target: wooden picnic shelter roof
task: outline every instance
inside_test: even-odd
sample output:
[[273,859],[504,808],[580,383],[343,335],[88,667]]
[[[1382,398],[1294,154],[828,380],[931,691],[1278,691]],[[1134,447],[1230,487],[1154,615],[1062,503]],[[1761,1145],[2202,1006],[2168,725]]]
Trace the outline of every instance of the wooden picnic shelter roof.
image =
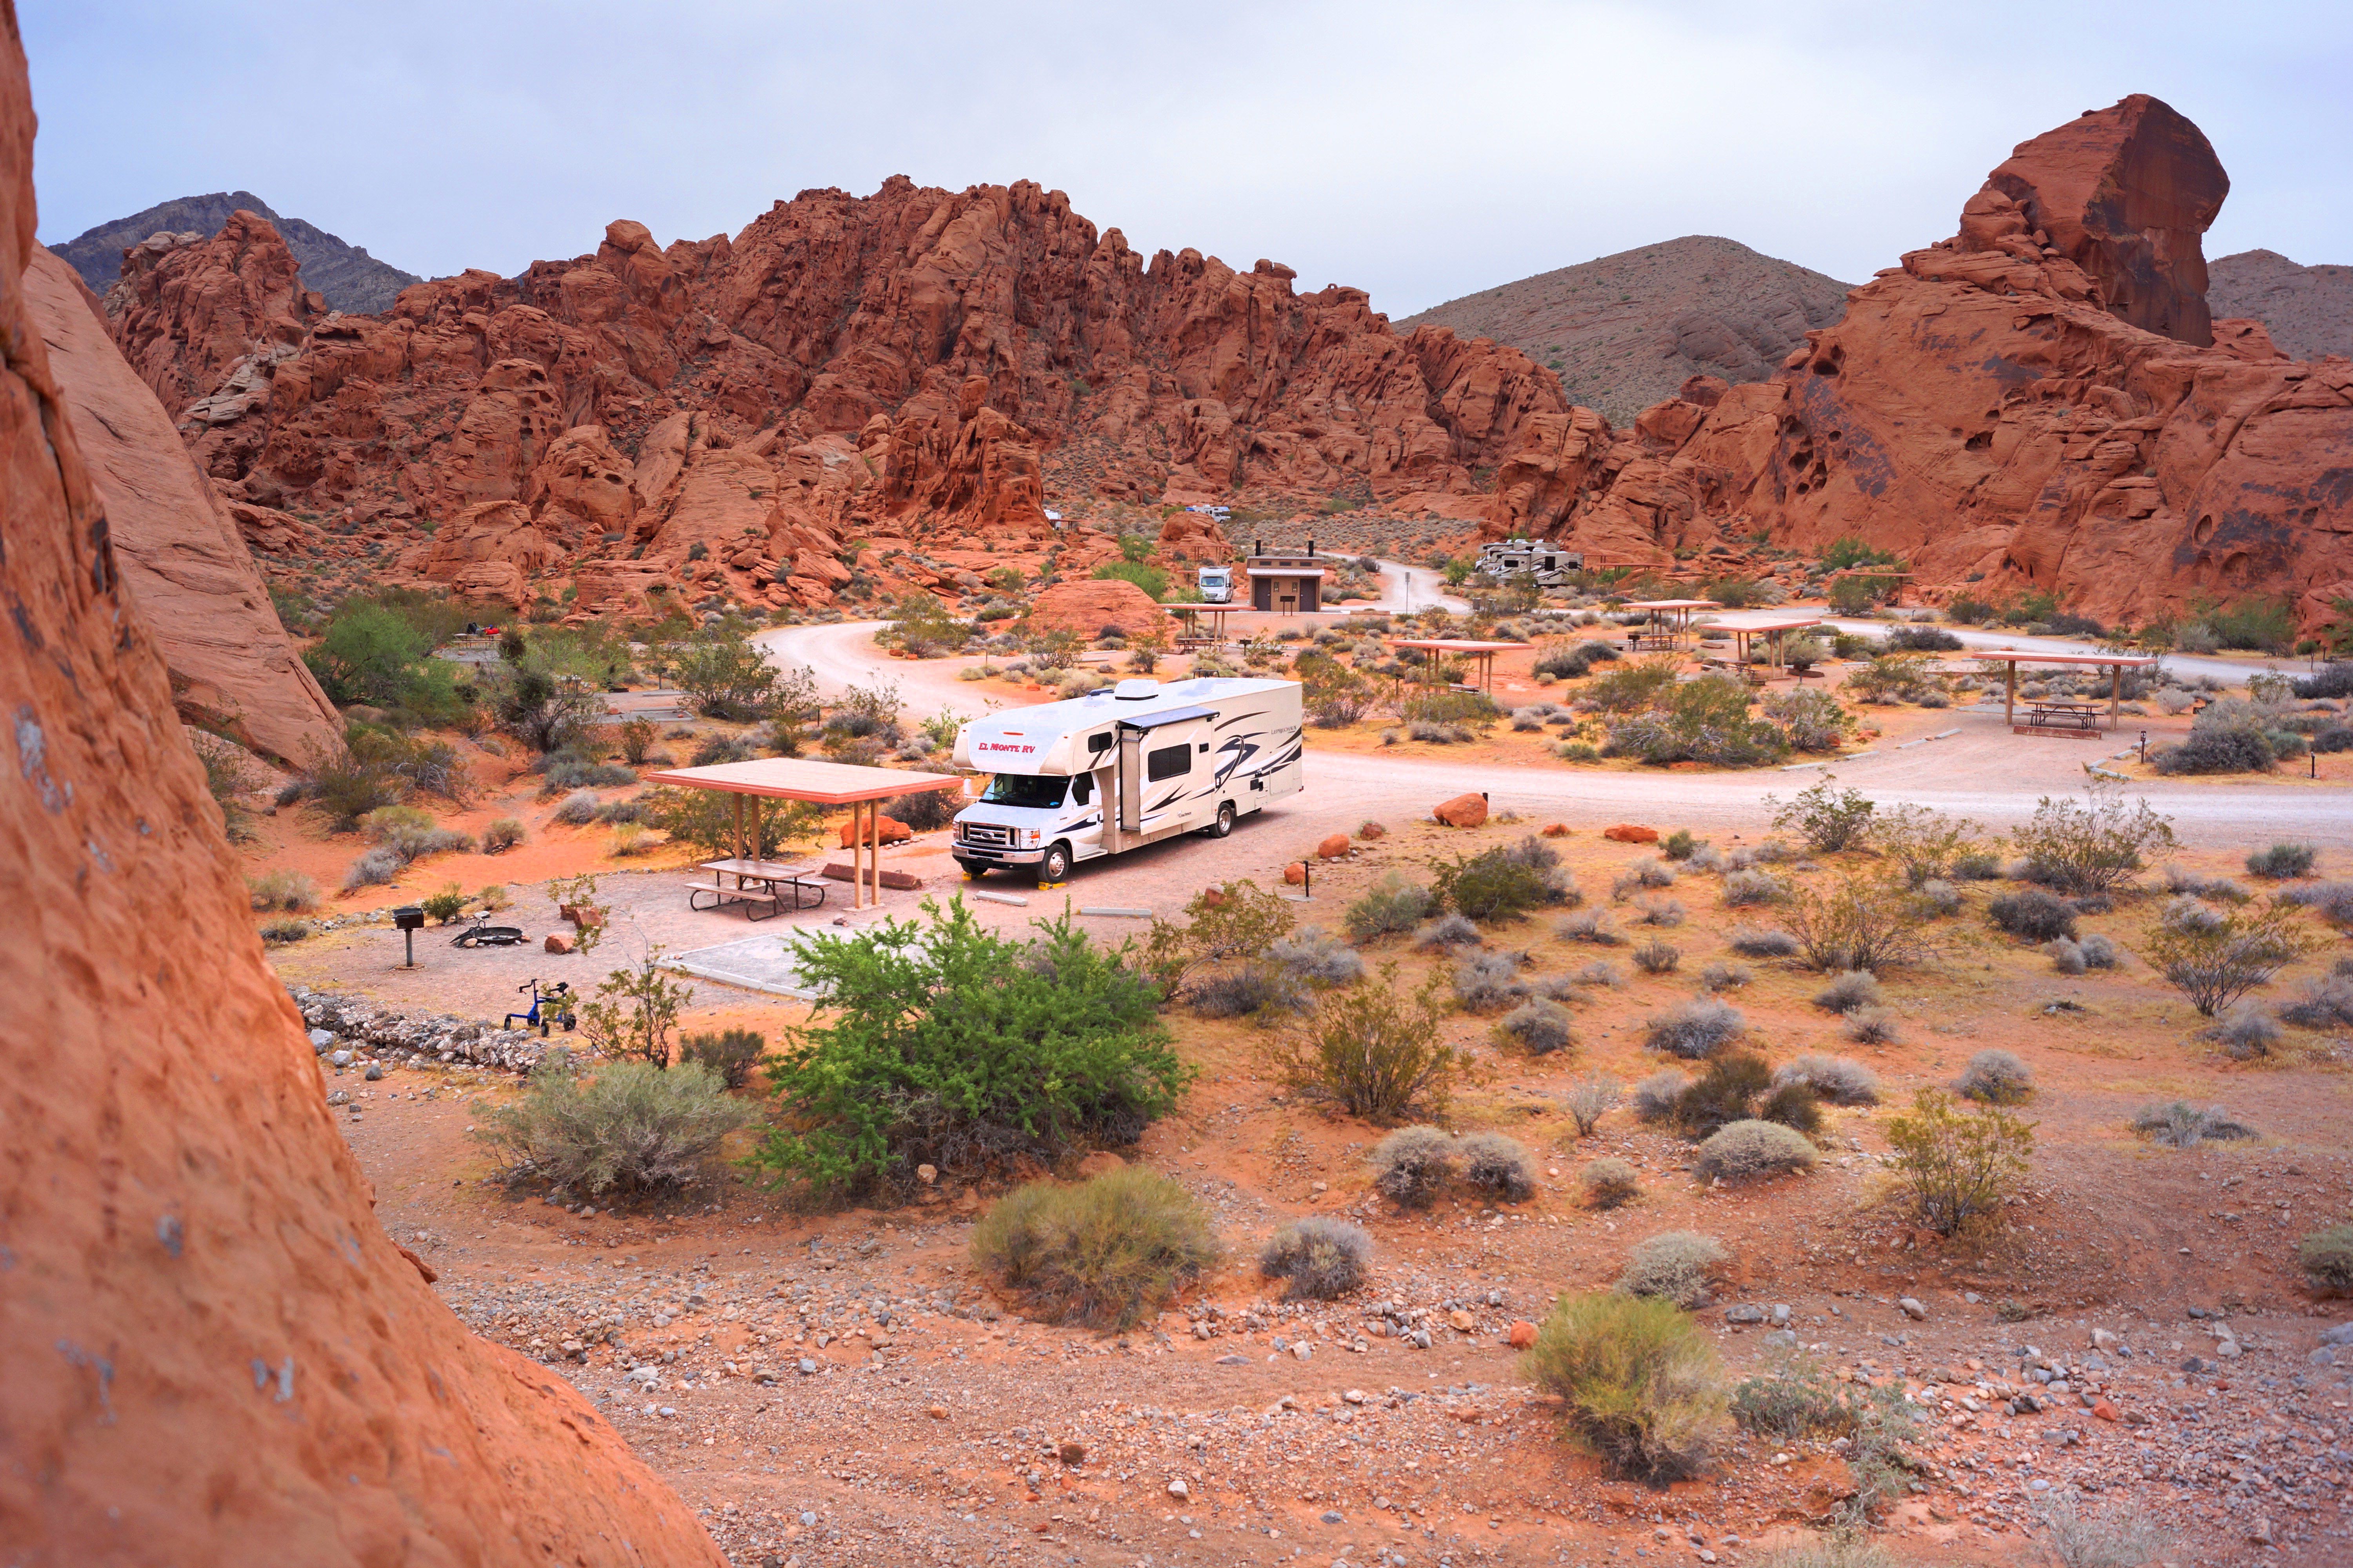
[[794,800],[831,806],[889,799],[906,795],[961,786],[964,780],[956,776],[796,758],[770,758],[693,767],[666,769],[644,773],[644,782]]

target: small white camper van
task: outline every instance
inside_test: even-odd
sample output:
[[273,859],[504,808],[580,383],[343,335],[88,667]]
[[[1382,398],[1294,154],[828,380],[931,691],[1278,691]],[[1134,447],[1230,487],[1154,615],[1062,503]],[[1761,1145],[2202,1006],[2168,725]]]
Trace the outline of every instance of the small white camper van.
[[1086,697],[995,713],[962,727],[953,753],[955,764],[993,775],[984,794],[955,818],[952,853],[968,874],[1009,866],[1034,866],[1041,882],[1063,881],[1074,862],[1115,854],[1191,830],[1224,837],[1238,818],[1303,785],[1303,688],[1290,680],[1202,678],[1169,683],[1133,679]]
[[1229,565],[1201,566],[1198,573],[1198,589],[1202,603],[1219,605],[1229,604],[1232,595],[1232,569]]

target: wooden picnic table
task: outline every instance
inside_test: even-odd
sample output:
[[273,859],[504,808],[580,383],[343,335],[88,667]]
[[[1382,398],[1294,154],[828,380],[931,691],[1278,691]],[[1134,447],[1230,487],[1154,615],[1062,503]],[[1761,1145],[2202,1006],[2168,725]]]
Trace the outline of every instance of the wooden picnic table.
[[2088,731],[2097,729],[2100,704],[2058,700],[2030,700],[2030,728],[2075,728]]
[[[733,858],[701,863],[697,868],[712,873],[712,881],[689,883],[690,909],[718,909],[732,901],[744,904],[747,920],[765,918],[754,911],[764,904],[771,914],[776,913],[783,899],[779,887],[790,888],[796,910],[823,905],[828,890],[817,866],[807,864],[795,865]],[[702,907],[694,901],[698,894],[712,896],[713,904]],[[812,890],[817,896],[812,901],[803,896]],[[724,879],[733,878],[732,886]]]

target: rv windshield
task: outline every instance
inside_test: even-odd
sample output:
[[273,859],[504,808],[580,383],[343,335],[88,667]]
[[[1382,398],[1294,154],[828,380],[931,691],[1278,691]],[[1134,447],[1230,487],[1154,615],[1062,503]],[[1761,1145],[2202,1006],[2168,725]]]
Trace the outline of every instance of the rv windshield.
[[1000,773],[993,776],[990,783],[979,798],[984,803],[1033,809],[1053,809],[1063,804],[1068,779],[1060,775],[1028,775]]

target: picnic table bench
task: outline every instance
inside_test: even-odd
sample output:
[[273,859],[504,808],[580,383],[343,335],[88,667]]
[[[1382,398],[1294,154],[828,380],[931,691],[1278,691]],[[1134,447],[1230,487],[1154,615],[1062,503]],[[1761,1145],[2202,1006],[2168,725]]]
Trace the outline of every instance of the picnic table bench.
[[2029,727],[2035,729],[2079,729],[2088,731],[2098,729],[2098,719],[2101,710],[2099,704],[2053,700],[2035,700],[2030,701]]
[[[712,881],[688,883],[691,910],[718,910],[732,902],[744,905],[747,921],[768,918],[756,911],[765,906],[769,916],[778,912],[788,888],[796,910],[823,905],[828,889],[818,867],[765,862],[761,860],[728,858],[702,863],[698,868],[712,873]],[[714,900],[708,906],[698,904],[697,897],[708,895]]]

